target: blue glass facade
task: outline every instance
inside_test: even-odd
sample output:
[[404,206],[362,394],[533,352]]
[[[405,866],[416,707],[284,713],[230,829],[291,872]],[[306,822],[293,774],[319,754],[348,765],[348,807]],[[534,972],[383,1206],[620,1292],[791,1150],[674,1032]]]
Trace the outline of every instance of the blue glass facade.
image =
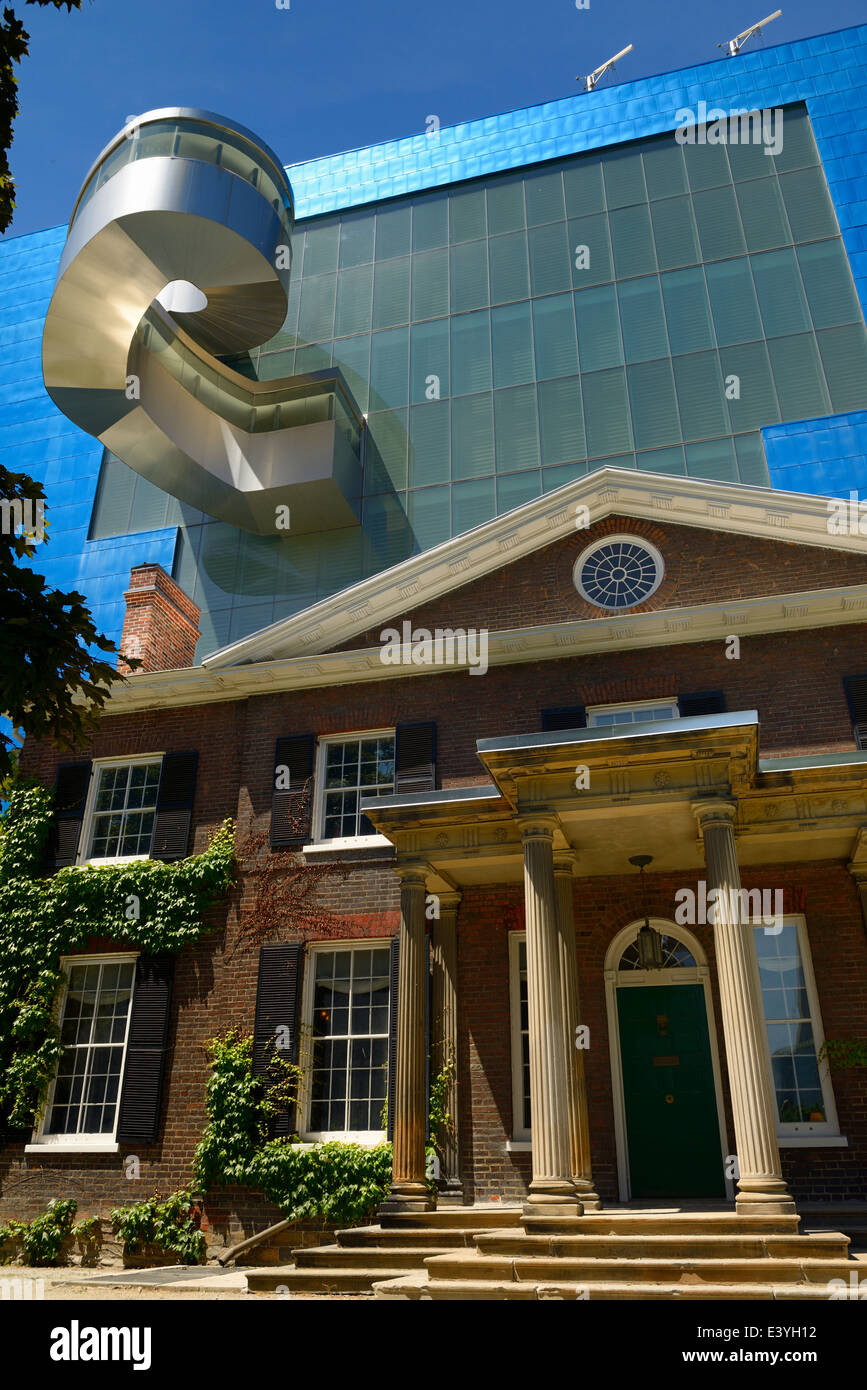
[[[203,608],[200,655],[603,464],[819,492],[844,493],[863,484],[867,406],[863,310],[867,288],[867,26],[607,89],[289,168],[298,210],[289,314],[280,335],[235,366],[264,380],[338,364],[369,420],[362,528],[294,538],[255,537],[202,516],[137,477],[58,413],[41,387],[40,330],[65,234],[63,227],[0,245],[0,442],[8,466],[27,470],[45,482],[52,526],[41,564],[52,583],[83,589],[103,630],[118,636],[130,565],[158,559]],[[751,145],[679,145],[670,132],[702,101],[710,108],[785,108],[782,147],[774,157]]]

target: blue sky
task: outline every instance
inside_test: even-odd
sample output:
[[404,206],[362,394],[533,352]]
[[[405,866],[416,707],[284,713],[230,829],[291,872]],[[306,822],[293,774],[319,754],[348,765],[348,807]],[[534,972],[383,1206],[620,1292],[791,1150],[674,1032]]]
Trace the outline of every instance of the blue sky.
[[[423,131],[427,115],[436,114],[445,125],[576,93],[576,74],[587,73],[629,42],[636,46],[607,82],[625,81],[722,56],[715,46],[773,10],[772,0],[735,0],[723,7],[714,0],[660,6],[645,0],[589,0],[589,8],[577,9],[574,0],[367,0],[289,0],[290,9],[278,9],[276,0],[85,0],[81,13],[46,10],[16,2],[31,34],[31,53],[20,69],[20,111],[11,156],[19,193],[11,236],[66,222],[88,165],[130,114],[165,105],[190,105],[214,110],[252,128],[289,163]],[[819,8],[805,0],[782,0],[783,14],[756,43],[769,46],[864,21],[863,0],[828,0]]]

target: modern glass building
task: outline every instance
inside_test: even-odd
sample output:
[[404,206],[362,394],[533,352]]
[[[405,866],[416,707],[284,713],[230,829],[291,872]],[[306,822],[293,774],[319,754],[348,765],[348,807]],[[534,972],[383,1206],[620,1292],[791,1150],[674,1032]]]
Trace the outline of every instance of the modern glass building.
[[[3,344],[0,360],[0,444],[6,464],[45,482],[51,527],[42,566],[52,583],[83,590],[102,629],[117,639],[131,565],[160,561],[202,610],[199,657],[603,465],[832,495],[867,488],[867,197],[867,26],[813,38],[288,168],[296,206],[288,312],[278,333],[228,362],[257,383],[337,369],[364,419],[359,523],[324,532],[256,534],[210,516],[156,486],[67,420],[46,395],[39,366],[42,325],[67,230],[60,228],[0,244]],[[713,111],[774,110],[778,133],[773,145],[713,139]],[[685,111],[699,112],[702,101],[711,115],[684,142]]]

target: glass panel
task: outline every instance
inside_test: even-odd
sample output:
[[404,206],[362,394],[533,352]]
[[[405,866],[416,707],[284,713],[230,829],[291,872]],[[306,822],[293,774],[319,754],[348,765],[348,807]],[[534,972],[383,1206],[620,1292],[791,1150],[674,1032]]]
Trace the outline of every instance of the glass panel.
[[629,420],[625,373],[622,369],[582,375],[585,428],[589,457],[614,454],[631,448],[633,444]]
[[753,429],[778,422],[780,417],[765,343],[752,343],[720,349],[720,358],[723,376],[730,385],[727,403],[732,430]]
[[487,188],[487,216],[489,236],[521,229],[525,226],[523,181],[520,177],[494,180]]
[[376,261],[408,255],[411,249],[410,227],[411,223],[411,208],[406,204],[390,206],[376,213]]
[[685,451],[688,476],[736,482],[738,478],[732,440],[728,438],[704,443],[686,444]]
[[457,523],[454,528],[456,532],[458,528],[463,532],[485,523],[496,515],[495,481],[493,476],[464,482],[454,482],[452,489],[452,510]]
[[373,270],[372,263],[340,272],[337,283],[337,298],[335,320],[335,334],[340,337],[369,331],[371,324],[371,305]]
[[787,244],[791,239],[779,186],[775,177],[752,180],[735,188],[748,251],[759,251]]
[[664,301],[670,347],[674,355],[714,346],[715,339],[704,275],[701,267],[669,273],[661,276],[660,280]]
[[411,331],[410,399],[413,404],[436,399],[449,395],[449,319],[439,319],[413,325]]
[[463,396],[452,401],[452,476],[456,479],[470,478],[493,472],[494,460],[492,402],[490,392],[479,395]]
[[797,256],[814,326],[824,328],[860,320],[860,310],[843,244],[838,238],[797,247]]
[[373,305],[373,329],[388,327],[409,321],[409,309],[410,259],[407,257],[377,262],[375,269]]
[[739,477],[742,483],[759,486],[770,486],[769,473],[763,449],[761,435],[757,432],[736,436],[735,443]]
[[450,537],[450,491],[447,486],[416,489],[408,493],[407,510],[408,517],[419,548],[424,550],[441,543]]
[[668,360],[639,363],[627,369],[635,448],[649,448],[673,443],[679,439],[680,433],[671,364]]
[[814,337],[808,333],[793,337],[774,339],[767,344],[782,420],[801,419],[827,413],[830,406],[822,377],[822,371]]
[[565,167],[563,176],[566,201],[567,217],[583,217],[584,215],[603,211],[605,207],[601,157],[597,155],[590,155],[569,161]]
[[409,329],[404,327],[383,331],[373,334],[371,340],[370,400],[372,409],[391,408],[408,404],[408,351]]
[[413,251],[422,251],[447,245],[448,241],[448,196],[443,193],[436,193],[415,199],[413,206]]
[[694,264],[699,260],[698,246],[691,201],[688,197],[677,197],[654,203],[651,207],[651,214],[657,259],[660,269],[665,269]]
[[705,272],[717,339],[720,346],[757,339],[762,336],[757,303],[748,264],[744,258],[705,267]]
[[542,298],[533,302],[533,328],[536,374],[537,380],[568,375],[577,371],[577,345],[572,295],[561,295]]
[[679,446],[671,448],[636,454],[636,463],[639,470],[674,475],[682,475],[686,473],[686,468],[683,448]]
[[339,262],[340,268],[357,266],[372,261],[374,240],[374,216],[369,212],[345,214],[341,221],[339,243]]
[[449,313],[449,266],[447,249],[442,249],[416,254],[412,258],[412,317],[417,320],[437,317]]
[[333,364],[340,368],[359,408],[363,411],[368,409],[369,380],[370,336],[365,336],[342,339],[334,344],[333,355]]
[[484,237],[486,233],[485,210],[485,193],[483,187],[473,186],[452,194],[449,199],[450,219],[450,239],[453,243],[469,241]]
[[839,231],[822,169],[816,167],[781,174],[779,181],[793,235],[795,241],[806,241],[837,235]]
[[863,323],[823,330],[818,333],[817,338],[831,396],[832,409],[838,412],[867,409],[867,336]]
[[608,209],[620,208],[628,205],[646,202],[647,198],[640,148],[620,147],[607,151],[603,159],[603,171]]
[[451,307],[454,314],[484,306],[489,303],[486,241],[475,241],[452,247],[450,254],[451,260]]
[[394,411],[375,412],[368,415],[369,442],[370,446],[366,461],[366,473],[365,484],[367,492],[374,493],[406,488],[407,481],[407,409]]
[[572,268],[572,282],[575,288],[610,281],[613,277],[613,268],[608,229],[608,218],[603,214],[571,220],[568,225],[568,231]]
[[733,187],[722,187],[698,193],[693,196],[693,204],[703,258],[708,261],[741,254],[746,249]]
[[766,335],[770,337],[801,332],[810,328],[810,322],[794,251],[788,249],[751,257],[751,262],[757,295]]
[[498,473],[515,471],[539,466],[540,459],[536,407],[536,388],[532,384],[494,392],[494,421],[496,448],[496,469]]
[[451,369],[452,395],[459,395],[489,388],[491,384],[491,361],[490,316],[488,312],[455,317],[451,321]]
[[556,464],[570,460],[582,460],[586,457],[580,383],[577,377],[541,382],[538,387],[538,405],[542,464]]
[[614,284],[578,292],[574,295],[580,366],[584,372],[621,364],[623,360],[615,288]]
[[722,144],[707,144],[706,139],[707,126],[696,129],[696,143],[682,145],[689,185],[693,191],[712,188],[731,183],[731,178],[725,148]]
[[610,230],[614,259],[615,270],[618,277],[627,277],[645,274],[656,270],[656,264],[649,212],[646,206],[638,205],[613,211],[610,216]]
[[336,270],[337,264],[340,225],[338,221],[306,224],[306,229],[303,266],[303,275],[304,279]]
[[724,399],[724,386],[716,352],[707,352],[674,359],[673,363],[683,439],[701,439],[726,433],[729,428]]
[[310,342],[316,342],[333,336],[335,304],[336,275],[328,274],[304,279],[302,284],[299,329],[300,336]]
[[493,304],[528,298],[529,293],[529,271],[526,233],[518,232],[512,234],[491,238],[488,243],[491,300]]
[[561,170],[557,168],[526,175],[524,179],[527,222],[529,227],[564,219],[565,215],[564,197]]
[[566,224],[562,222],[531,228],[528,234],[530,258],[531,289],[532,295],[544,295],[569,288],[571,280],[569,249]]
[[618,294],[624,350],[627,362],[635,362],[664,356],[669,352],[658,278],[654,276],[619,283]]
[[648,194],[651,199],[663,199],[688,192],[681,145],[669,134],[657,139],[643,143],[642,150],[645,176]]
[[448,400],[440,400],[413,407],[410,413],[409,487],[449,481],[450,473],[450,453],[449,444],[450,406]]
[[802,104],[784,109],[782,150],[773,159],[778,172],[818,164],[819,160],[806,109]]
[[541,494],[541,477],[538,471],[512,474],[497,478],[496,483],[498,510],[500,514],[521,507]]
[[531,380],[533,375],[533,358],[529,302],[491,310],[491,325],[493,366],[493,383],[495,387],[511,386]]

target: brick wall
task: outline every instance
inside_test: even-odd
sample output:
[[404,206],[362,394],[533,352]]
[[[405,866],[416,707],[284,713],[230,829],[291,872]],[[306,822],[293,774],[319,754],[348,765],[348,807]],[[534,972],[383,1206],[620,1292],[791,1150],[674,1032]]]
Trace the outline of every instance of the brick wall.
[[119,650],[118,669],[127,674],[131,669],[124,657],[137,659],[141,664],[135,671],[144,673],[193,666],[199,631],[200,610],[159,564],[144,564],[131,569],[130,587],[124,594],[126,609]]

